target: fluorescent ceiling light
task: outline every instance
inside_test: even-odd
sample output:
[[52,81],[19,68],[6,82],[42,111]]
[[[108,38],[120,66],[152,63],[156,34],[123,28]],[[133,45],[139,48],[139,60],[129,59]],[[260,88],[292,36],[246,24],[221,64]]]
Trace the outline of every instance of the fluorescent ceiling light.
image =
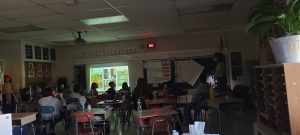
[[129,21],[129,20],[126,16],[122,15],[118,15],[120,16],[116,16],[104,17],[99,18],[85,19],[80,21],[84,23],[87,25],[96,25],[107,24],[116,23]]

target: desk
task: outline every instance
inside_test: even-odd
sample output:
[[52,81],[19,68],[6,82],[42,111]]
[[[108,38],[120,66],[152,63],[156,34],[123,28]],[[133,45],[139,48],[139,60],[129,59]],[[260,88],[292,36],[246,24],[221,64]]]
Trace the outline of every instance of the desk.
[[104,120],[105,119],[109,118],[112,112],[111,111],[113,110],[109,109],[105,110],[105,108],[92,108],[91,110],[85,109],[86,112],[91,112],[96,116],[104,116]]
[[96,104],[98,105],[118,105],[124,102],[122,101],[124,100],[120,100],[113,102],[109,102],[101,101]]
[[220,105],[223,104],[230,103],[243,102],[243,100],[241,99],[230,97],[224,98],[226,97],[219,97],[221,98],[209,99],[207,101],[207,105],[212,108],[217,109],[219,109]]
[[158,99],[148,100],[149,99],[145,100],[145,103],[149,106],[150,105],[165,104],[172,104],[176,103],[176,100],[170,99]]
[[142,112],[134,111],[133,112],[133,116],[134,114],[137,118],[141,119],[139,118],[149,118],[159,116],[165,116],[174,115],[178,113],[176,110],[167,108],[163,108],[159,109],[155,109],[143,110]]
[[[11,114],[12,118],[12,125],[16,126],[20,126],[21,131],[21,135],[22,135],[23,130],[22,127],[24,125],[31,123],[36,120],[36,117],[37,113],[35,112],[30,112],[26,113],[13,113]],[[35,125],[31,124],[33,133],[35,135],[35,131],[34,126]]]
[[12,113],[12,124],[18,126],[22,126],[32,122],[36,120],[36,114],[38,113],[34,112],[30,112],[26,113]]

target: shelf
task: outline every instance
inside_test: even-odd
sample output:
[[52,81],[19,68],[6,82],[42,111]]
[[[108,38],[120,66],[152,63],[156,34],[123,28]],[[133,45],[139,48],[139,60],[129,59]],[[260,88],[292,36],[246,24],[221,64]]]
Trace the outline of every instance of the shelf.
[[[298,75],[299,77],[300,73],[296,70],[300,68],[300,64],[275,64],[277,65],[272,65],[258,66],[254,68],[255,87],[257,98],[258,114],[258,118],[261,122],[266,123],[267,126],[281,134],[291,134],[292,132],[297,133],[294,131],[299,131],[299,129],[289,128],[294,126],[292,124],[290,127],[290,116],[291,112],[289,112],[290,106],[287,100],[291,101],[287,96],[287,90],[291,87],[286,87],[286,85],[291,85],[285,83],[296,80],[292,77]],[[294,108],[292,112],[294,114],[294,118],[297,118],[298,112]],[[291,116],[291,121],[300,121],[298,120],[293,120]],[[297,86],[298,88],[299,81],[295,81],[298,82]],[[300,93],[296,91],[295,94]]]

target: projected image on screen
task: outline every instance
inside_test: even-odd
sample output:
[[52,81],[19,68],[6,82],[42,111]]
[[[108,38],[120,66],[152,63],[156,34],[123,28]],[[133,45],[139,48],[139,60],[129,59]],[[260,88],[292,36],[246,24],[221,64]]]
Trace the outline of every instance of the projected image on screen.
[[98,90],[99,92],[103,92],[107,90],[109,87],[108,83],[111,81],[114,81],[116,85],[116,90],[120,90],[122,88],[122,84],[123,82],[127,82],[129,85],[129,79],[128,66],[115,66],[111,67],[102,67],[90,68],[90,84],[94,82],[98,84]]

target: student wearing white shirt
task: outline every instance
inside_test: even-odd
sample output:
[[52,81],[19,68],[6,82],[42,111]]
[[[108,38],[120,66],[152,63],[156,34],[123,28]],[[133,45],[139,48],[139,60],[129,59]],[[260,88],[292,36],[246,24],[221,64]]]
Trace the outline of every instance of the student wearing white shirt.
[[82,95],[80,94],[81,90],[81,86],[77,84],[74,86],[74,89],[70,96],[70,98],[75,98],[79,100],[80,100],[80,99]]
[[[61,97],[60,97],[59,93],[58,93],[51,87],[46,87],[42,92],[43,97],[42,98],[38,100],[39,105],[42,106],[51,106],[55,109],[53,113],[54,118],[56,119],[60,118],[60,112],[61,108],[63,105],[63,100],[62,102],[63,98]],[[41,114],[41,117],[46,120],[52,119],[51,118],[51,114]]]

